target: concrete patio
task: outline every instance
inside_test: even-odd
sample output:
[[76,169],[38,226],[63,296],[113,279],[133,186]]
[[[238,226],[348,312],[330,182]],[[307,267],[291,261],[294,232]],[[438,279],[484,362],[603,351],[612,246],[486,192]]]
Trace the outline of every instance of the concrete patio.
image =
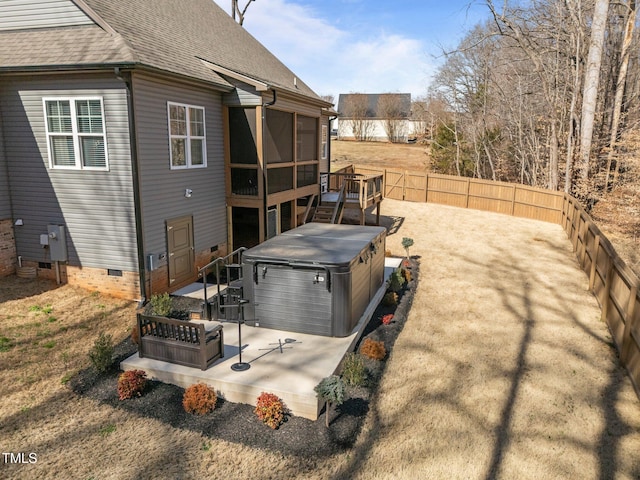
[[[313,389],[321,379],[335,372],[345,354],[352,350],[386,291],[386,279],[400,264],[401,258],[385,258],[385,281],[372,300],[349,337],[338,338],[295,333],[246,325],[242,325],[242,360],[251,366],[248,370],[239,372],[231,370],[231,366],[239,361],[238,326],[236,322],[224,322],[224,356],[205,371],[146,358],[139,358],[136,353],[121,363],[121,370],[142,369],[151,378],[185,388],[195,383],[203,382],[214,388],[220,396],[231,402],[253,404],[262,392],[274,393],[282,399],[293,414],[313,420],[317,419],[321,406]],[[202,286],[199,282],[176,292],[194,298],[203,298]]]

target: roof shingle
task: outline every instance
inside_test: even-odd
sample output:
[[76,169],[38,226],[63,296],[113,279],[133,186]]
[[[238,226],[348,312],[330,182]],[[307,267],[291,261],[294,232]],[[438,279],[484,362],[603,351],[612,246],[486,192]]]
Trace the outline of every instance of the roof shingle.
[[216,84],[230,86],[224,79],[199,60],[201,58],[272,86],[319,100],[317,94],[299,78],[294,86],[295,74],[211,0],[83,0],[107,25],[116,31],[118,35],[111,35],[97,26],[71,27],[0,33],[0,70],[34,66],[51,67],[125,63],[136,63]]

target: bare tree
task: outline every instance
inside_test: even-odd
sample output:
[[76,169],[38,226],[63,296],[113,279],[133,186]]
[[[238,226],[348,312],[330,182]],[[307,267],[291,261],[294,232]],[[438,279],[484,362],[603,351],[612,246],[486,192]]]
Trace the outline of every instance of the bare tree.
[[589,176],[589,165],[593,138],[595,115],[598,96],[598,92],[601,69],[602,57],[609,5],[609,0],[596,0],[591,29],[591,36],[583,89],[582,115],[581,119],[580,162],[580,177],[585,181]]
[[232,18],[237,21],[240,25],[243,25],[245,15],[247,10],[249,6],[254,0],[248,0],[246,4],[243,8],[240,9],[239,0],[232,0]]
[[358,141],[371,141],[373,136],[375,126],[371,120],[373,115],[370,111],[369,100],[369,96],[361,93],[353,93],[346,96],[341,114],[346,118],[342,122],[348,123],[355,139]]
[[[623,42],[621,49],[621,60],[617,79],[611,126],[609,149],[607,160],[605,183],[604,184],[605,191],[608,189],[610,173],[613,158],[615,155],[621,117],[623,99],[626,85],[630,53],[630,48],[632,43],[637,13],[636,4],[636,0],[629,0],[628,5]],[[617,180],[619,169],[619,161],[616,160],[614,176],[614,185]]]
[[403,97],[399,94],[388,93],[382,94],[378,97],[377,112],[377,116],[382,119],[387,138],[393,143],[398,143],[406,139],[407,131],[407,123],[408,113],[404,107],[403,102]]
[[330,103],[335,105],[335,99],[334,95],[330,94],[325,94],[327,95],[321,95],[320,98]]

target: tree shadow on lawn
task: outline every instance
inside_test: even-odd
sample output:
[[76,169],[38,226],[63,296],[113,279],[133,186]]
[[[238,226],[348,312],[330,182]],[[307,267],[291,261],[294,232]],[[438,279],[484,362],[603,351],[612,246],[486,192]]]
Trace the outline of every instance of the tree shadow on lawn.
[[[286,420],[277,430],[273,430],[260,421],[253,412],[254,406],[230,402],[219,397],[215,410],[209,414],[201,416],[186,413],[182,407],[183,388],[173,385],[150,380],[143,396],[123,401],[119,401],[117,393],[118,367],[120,361],[135,353],[136,348],[128,337],[116,346],[114,366],[107,372],[99,375],[92,367],[78,373],[68,384],[76,394],[91,398],[115,408],[119,408],[140,416],[157,420],[176,428],[190,430],[210,437],[261,449],[274,450],[284,455],[326,457],[353,447],[369,411],[370,404],[383,374],[387,356],[384,361],[365,360],[369,379],[364,387],[347,387],[345,403],[329,411],[330,419],[330,428],[325,427],[326,410],[316,421],[289,415]],[[361,341],[367,336],[379,341],[384,341],[387,352],[391,349],[406,320],[417,287],[418,263],[415,258],[411,263],[412,279],[399,295],[398,305],[394,307],[379,305],[373,315],[362,336]],[[394,313],[394,323],[384,326],[380,320],[385,313]]]

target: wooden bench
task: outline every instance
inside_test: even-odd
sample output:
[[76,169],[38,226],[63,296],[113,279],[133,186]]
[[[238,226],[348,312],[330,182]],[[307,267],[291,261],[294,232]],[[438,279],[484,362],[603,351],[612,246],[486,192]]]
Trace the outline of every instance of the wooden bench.
[[224,357],[224,346],[222,325],[207,321],[186,321],[163,317],[137,314],[137,324],[139,339],[138,352],[139,356],[181,365],[198,368],[205,370],[218,359]]

